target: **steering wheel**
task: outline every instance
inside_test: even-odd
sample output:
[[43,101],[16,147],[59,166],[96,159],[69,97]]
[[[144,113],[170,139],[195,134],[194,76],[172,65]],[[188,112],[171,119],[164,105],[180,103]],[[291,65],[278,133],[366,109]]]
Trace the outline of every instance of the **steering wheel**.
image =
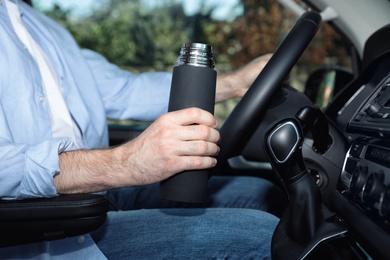
[[289,73],[311,41],[319,28],[321,21],[321,17],[319,13],[310,11],[305,13],[299,18],[294,26],[276,50],[273,55],[247,92],[236,106],[223,125],[220,130],[221,140],[219,145],[221,149],[217,159],[219,163],[215,169],[218,169],[226,163],[229,158],[239,155],[259,125],[272,99],[280,89],[283,82]]

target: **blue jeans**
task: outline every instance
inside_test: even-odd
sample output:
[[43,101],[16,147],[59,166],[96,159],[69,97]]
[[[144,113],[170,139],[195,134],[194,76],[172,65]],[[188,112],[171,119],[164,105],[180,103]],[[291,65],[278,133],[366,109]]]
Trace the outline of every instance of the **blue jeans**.
[[[252,177],[212,177],[209,182],[209,200],[200,205],[177,203],[158,199],[158,185],[113,190],[108,192],[107,196],[111,203],[112,209],[109,213],[106,223],[99,229],[90,234],[101,250],[109,259],[255,259],[270,259],[270,245],[273,232],[279,220],[274,214],[279,214],[287,203],[284,193],[270,182],[263,179]],[[272,214],[264,211],[271,211]]]

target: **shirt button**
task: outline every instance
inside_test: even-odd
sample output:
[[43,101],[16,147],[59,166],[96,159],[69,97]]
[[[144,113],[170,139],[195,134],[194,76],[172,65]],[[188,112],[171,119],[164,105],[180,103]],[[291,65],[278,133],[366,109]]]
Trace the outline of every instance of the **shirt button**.
[[78,236],[77,243],[81,244],[84,243],[85,239],[85,237],[84,236],[80,236],[79,238]]
[[[44,96],[40,95],[39,97],[39,101],[42,102],[44,101]],[[2,0],[0,0],[0,1],[1,1]]]

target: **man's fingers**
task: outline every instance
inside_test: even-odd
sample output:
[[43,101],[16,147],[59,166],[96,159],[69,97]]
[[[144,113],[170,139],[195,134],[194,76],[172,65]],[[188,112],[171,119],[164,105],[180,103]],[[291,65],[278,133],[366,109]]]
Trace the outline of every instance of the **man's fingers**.
[[203,141],[191,141],[184,144],[178,152],[182,155],[187,156],[215,156],[219,153],[220,149],[219,146],[214,143],[207,142]]
[[207,111],[197,108],[189,108],[185,109],[171,112],[167,114],[165,114],[171,116],[171,120],[176,124],[183,125],[190,125],[194,124],[205,125],[213,128],[217,127],[218,123],[214,116],[210,113]]
[[183,127],[179,133],[178,132],[177,138],[184,141],[189,141],[202,140],[214,143],[217,143],[220,139],[220,132],[215,129],[207,126],[201,125],[191,125],[189,126]]
[[178,162],[177,163],[181,165],[177,165],[178,167],[183,169],[184,170],[195,170],[206,169],[214,167],[217,163],[216,159],[212,157],[200,156],[182,156]]

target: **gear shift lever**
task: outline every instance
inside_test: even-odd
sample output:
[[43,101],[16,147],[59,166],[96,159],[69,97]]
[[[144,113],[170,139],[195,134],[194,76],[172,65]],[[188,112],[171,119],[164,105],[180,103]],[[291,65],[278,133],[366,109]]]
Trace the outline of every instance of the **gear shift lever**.
[[301,128],[297,120],[292,118],[291,119],[283,120],[270,129],[265,136],[265,146],[266,152],[274,169],[278,174],[284,183],[289,199],[289,205],[286,211],[283,215],[275,231],[272,241],[272,251],[273,259],[295,259],[299,257],[307,243],[313,238],[317,229],[323,218],[321,210],[321,193],[309,174],[304,163],[301,149],[303,141],[303,136]]

